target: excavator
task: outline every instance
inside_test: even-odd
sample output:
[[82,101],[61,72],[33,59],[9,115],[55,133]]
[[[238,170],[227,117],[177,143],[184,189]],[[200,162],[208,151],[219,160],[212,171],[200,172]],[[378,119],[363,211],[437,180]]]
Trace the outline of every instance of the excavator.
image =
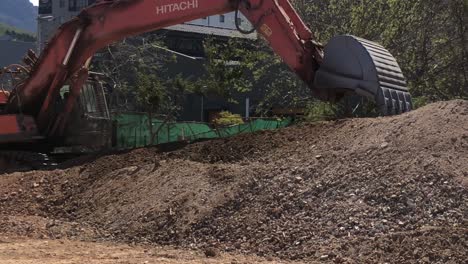
[[[97,99],[99,81],[89,69],[94,54],[100,49],[125,38],[197,19],[219,14],[234,12],[237,19],[242,13],[250,22],[253,27],[249,30],[242,29],[236,18],[236,25],[238,30],[245,34],[256,32],[269,43],[272,49],[283,61],[310,89],[313,96],[324,101],[337,101],[346,96],[357,95],[366,97],[375,102],[382,115],[394,115],[410,111],[412,107],[412,101],[402,72],[395,58],[381,45],[361,38],[349,35],[336,36],[329,41],[327,45],[322,45],[300,17],[289,0],[100,0],[80,12],[78,16],[63,24],[49,42],[39,57],[31,50],[24,59],[24,65],[17,65],[3,70],[3,74],[9,73],[16,76],[13,87],[0,90],[0,150],[47,151],[54,147],[63,146],[69,137],[70,127],[77,126],[75,111],[85,90],[93,90]],[[85,145],[89,143],[89,137],[80,142]]]

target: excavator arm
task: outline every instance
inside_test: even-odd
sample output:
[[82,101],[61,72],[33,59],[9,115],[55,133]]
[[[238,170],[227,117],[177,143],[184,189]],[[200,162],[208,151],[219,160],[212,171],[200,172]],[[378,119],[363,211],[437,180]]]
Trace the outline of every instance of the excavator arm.
[[[314,95],[324,100],[335,100],[347,94],[359,94],[372,98],[379,106],[383,114],[395,114],[411,110],[411,99],[407,90],[405,81],[400,69],[394,58],[380,45],[351,36],[341,36],[331,40],[325,48],[315,40],[312,33],[301,19],[288,0],[102,0],[84,10],[75,18],[61,26],[38,59],[32,62],[32,69],[27,80],[16,88],[6,107],[8,113],[17,113],[19,109],[36,117],[39,129],[49,131],[62,127],[87,76],[88,67],[95,52],[112,43],[128,37],[216,14],[221,14],[234,11],[242,13],[268,42],[272,48],[283,60],[311,89]],[[50,109],[64,82],[71,82],[72,91],[67,103],[66,112],[51,125]]]

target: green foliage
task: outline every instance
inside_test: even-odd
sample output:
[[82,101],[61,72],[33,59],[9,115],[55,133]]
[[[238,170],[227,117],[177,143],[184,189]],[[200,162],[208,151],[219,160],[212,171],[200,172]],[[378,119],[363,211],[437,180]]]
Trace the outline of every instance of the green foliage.
[[275,107],[280,108],[303,108],[311,98],[311,94],[309,89],[298,76],[285,65],[279,56],[278,56],[272,51],[267,43],[262,40],[258,40],[256,44],[255,53],[256,57],[253,56],[248,59],[255,62],[254,70],[254,75],[255,87],[258,87],[263,97],[256,110],[258,115],[265,115],[270,109]]
[[165,92],[166,88],[161,81],[161,80],[154,75],[147,75],[140,72],[138,74],[137,72],[136,89],[137,99],[140,104],[145,107],[149,111],[154,111],[158,109],[162,101],[165,96]]
[[222,111],[224,112],[220,112],[218,118],[217,117],[214,121],[214,124],[217,126],[227,126],[243,124],[244,122],[242,118],[239,114],[234,114],[228,111]]
[[414,97],[413,100],[413,107],[416,109],[424,106],[428,104],[429,103],[429,99],[427,97],[421,96],[419,97]]
[[[326,0],[322,1],[302,0],[294,0],[299,13],[310,26],[319,40],[326,42],[334,36],[342,34],[351,34],[381,43],[396,57],[407,79],[410,91],[417,101],[416,106],[420,105],[420,97],[424,97],[426,102],[459,98],[468,98],[468,13],[466,0],[435,1],[419,0],[410,1],[404,0]],[[229,99],[236,93],[242,93],[259,86],[265,96],[258,106],[259,113],[267,113],[272,107],[301,107],[310,102],[311,97],[307,88],[294,74],[282,64],[280,60],[261,40],[250,46],[243,43],[218,44],[212,40],[205,43],[208,58],[207,69],[208,75],[203,77],[202,85],[204,92],[217,94]],[[353,99],[337,103],[334,112],[337,117],[358,116],[377,116],[376,106],[366,100]],[[234,59],[240,63],[234,67],[227,64]],[[317,106],[318,110],[313,107],[312,112],[321,112],[322,106]],[[331,114],[329,110],[324,110],[325,115]]]
[[0,23],[3,23],[15,28],[23,30],[29,32],[36,32],[37,28],[37,21],[38,9],[31,4],[30,1],[24,0],[0,0]]
[[175,60],[174,55],[164,51],[164,46],[162,37],[152,34],[128,39],[110,46],[98,56],[100,57],[93,66],[95,71],[103,72],[115,83],[116,87],[114,91],[111,95],[111,106],[114,111],[144,111],[153,114],[160,114],[176,117],[181,110],[185,94],[195,88],[189,80],[184,79],[179,75],[174,77],[167,74],[167,69],[166,64]]
[[30,42],[35,42],[37,38],[32,35],[27,33],[20,33],[13,30],[6,30],[5,34],[12,37],[13,40],[19,41]]
[[331,120],[336,118],[338,109],[336,105],[331,103],[326,102],[314,101],[316,102],[312,102],[308,105],[305,117],[307,121],[320,121]]
[[253,66],[247,57],[252,56],[252,51],[243,47],[243,43],[235,39],[231,39],[227,42],[217,41],[213,38],[208,38],[204,43],[205,54],[206,56],[205,68],[206,74],[197,80],[198,91],[204,94],[211,95],[211,94],[222,97],[231,102],[236,102],[234,98],[234,94],[239,93],[244,93],[250,91],[252,87],[252,75],[249,71]]
[[358,96],[351,96],[343,99],[338,102],[333,103],[329,102],[324,102],[313,100],[308,104],[305,119],[311,121],[331,120],[343,118],[358,117],[374,117],[379,116],[379,112],[377,107],[374,102],[372,102],[365,98]]
[[168,79],[163,79],[163,84],[165,88],[163,100],[160,102],[158,112],[160,114],[176,116],[183,110],[182,107],[185,100],[185,94],[190,93],[195,89],[194,85],[190,79],[184,79],[181,75],[177,75],[173,77]]
[[[380,115],[381,114],[375,102],[371,101],[366,98],[360,97],[354,97],[356,98],[351,97],[353,98],[348,98],[349,102],[347,104],[352,108],[352,112],[349,116],[360,117],[376,117]],[[346,100],[343,101],[345,101],[344,105],[346,105]],[[360,100],[357,103],[356,100]]]
[[31,42],[35,42],[36,38],[33,34],[17,28],[1,23],[0,24],[0,36],[2,35],[6,35],[10,36],[13,40],[20,41]]
[[[135,99],[141,104],[155,106],[152,110],[158,113],[178,112],[185,92],[195,92],[207,95],[214,94],[235,103],[238,95],[248,93],[255,87],[264,97],[257,107],[259,113],[266,113],[274,107],[288,108],[308,106],[308,116],[342,117],[353,116],[373,116],[377,114],[375,106],[366,100],[353,98],[334,105],[312,101],[310,92],[291,70],[290,71],[262,40],[254,41],[231,39],[227,42],[208,38],[205,43],[206,62],[204,66],[206,73],[197,80],[186,80],[181,77],[170,79],[166,78],[164,64],[173,56],[162,56],[161,50],[156,47],[162,45],[160,39],[147,38],[144,44],[120,43],[109,48],[103,72],[111,76],[117,84],[122,95],[114,99],[120,110],[131,108]],[[468,98],[468,5],[466,0],[413,0],[325,0],[321,1],[305,0],[294,0],[297,10],[314,32],[319,40],[326,42],[335,35],[344,34],[352,34],[378,42],[387,47],[399,62],[406,77],[417,107],[436,100],[445,100],[455,98]],[[136,38],[137,42],[142,38]]]
[[320,40],[326,42],[333,36],[340,34],[351,34],[379,42],[387,48],[397,58],[407,79],[411,93],[416,97],[424,96],[430,101],[458,98],[468,98],[468,5],[466,0],[452,0],[448,1],[440,0],[429,1],[425,0],[326,0],[322,1],[302,0],[296,0],[295,2],[303,17],[311,26]]
[[164,65],[175,60],[174,56],[165,52],[163,47],[162,40],[158,35],[145,35],[139,37],[131,38],[108,47],[107,51],[100,54],[100,58],[94,66],[96,71],[102,72],[115,83],[115,88],[111,95],[110,105],[113,112],[134,111],[140,112],[145,111],[148,116],[148,123],[146,124],[150,133],[150,143],[154,143],[160,130],[163,126],[155,127],[152,121],[155,115],[166,115],[164,123],[169,121],[175,119],[182,109],[185,95],[188,91],[193,89],[193,85],[189,80],[183,79],[180,75],[167,77],[166,67]]
[[13,27],[10,26],[3,23],[0,23],[0,35],[2,35],[6,34],[7,31],[14,30]]
[[280,108],[302,108],[310,101],[311,96],[309,88],[288,68],[284,65],[274,64],[270,66],[270,75],[266,77],[263,86],[259,85],[264,97],[257,107],[257,113],[264,116],[270,109],[275,107]]
[[205,71],[207,73],[196,81],[197,91],[206,95],[213,94],[224,98],[233,103],[238,103],[235,99],[237,95],[250,92],[254,88],[262,90],[257,92],[263,94],[264,98],[257,106],[257,113],[263,114],[269,111],[272,106],[290,107],[294,107],[300,104],[304,104],[304,99],[310,96],[307,89],[299,78],[284,65],[279,57],[275,54],[263,40],[250,41],[235,39],[231,39],[227,42],[220,42],[210,38],[204,42],[206,56]]

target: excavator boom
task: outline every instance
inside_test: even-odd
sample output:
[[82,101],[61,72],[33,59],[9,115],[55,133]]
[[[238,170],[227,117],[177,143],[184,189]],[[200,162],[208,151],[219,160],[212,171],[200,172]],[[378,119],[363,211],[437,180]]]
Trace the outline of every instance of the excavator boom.
[[[32,61],[32,69],[27,79],[15,89],[6,106],[6,113],[16,113],[22,111],[36,118],[39,129],[47,132],[61,130],[86,79],[91,60],[96,51],[116,41],[132,36],[200,18],[234,11],[242,13],[251,23],[256,31],[265,38],[272,48],[295,73],[308,85],[315,96],[324,100],[336,100],[348,94],[358,94],[366,96],[376,101],[384,115],[401,113],[411,110],[411,98],[407,90],[405,80],[397,63],[387,50],[375,43],[350,36],[340,36],[332,40],[325,48],[316,41],[312,33],[301,19],[288,0],[103,0],[85,9],[75,18],[60,27],[39,58]],[[66,82],[71,83],[71,92],[64,112],[56,119],[51,118],[50,110],[60,88]]]

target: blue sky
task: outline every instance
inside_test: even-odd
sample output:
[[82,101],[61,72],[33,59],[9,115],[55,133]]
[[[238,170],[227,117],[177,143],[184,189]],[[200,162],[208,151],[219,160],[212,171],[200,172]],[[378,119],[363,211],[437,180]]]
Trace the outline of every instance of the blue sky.
[[30,2],[37,6],[38,5],[38,1],[40,0],[30,0]]

